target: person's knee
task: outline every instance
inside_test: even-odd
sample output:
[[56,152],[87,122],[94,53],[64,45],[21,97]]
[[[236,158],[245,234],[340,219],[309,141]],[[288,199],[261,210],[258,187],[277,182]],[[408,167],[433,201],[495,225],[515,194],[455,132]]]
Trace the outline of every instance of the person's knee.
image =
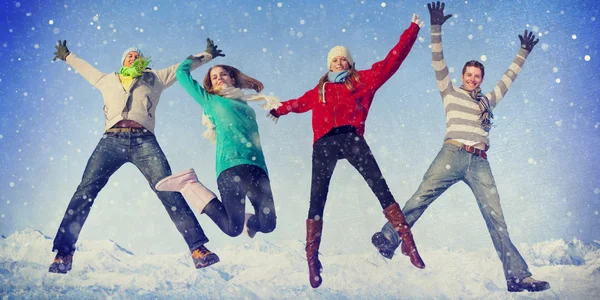
[[273,221],[268,222],[261,228],[261,232],[265,233],[269,233],[274,231],[276,227],[276,220],[275,218],[271,220]]
[[239,226],[231,226],[222,231],[227,235],[231,237],[235,237],[240,236],[243,230],[243,227]]

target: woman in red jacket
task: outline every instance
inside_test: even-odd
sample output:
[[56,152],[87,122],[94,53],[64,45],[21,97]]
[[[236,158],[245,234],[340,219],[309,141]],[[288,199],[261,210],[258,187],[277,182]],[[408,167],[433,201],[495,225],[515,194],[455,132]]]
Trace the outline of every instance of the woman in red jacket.
[[376,92],[398,69],[412,47],[422,24],[417,15],[413,15],[412,23],[401,36],[399,41],[383,60],[374,64],[369,70],[356,71],[350,52],[344,46],[336,46],[330,50],[327,60],[328,71],[319,81],[318,85],[299,98],[283,102],[281,107],[269,113],[274,119],[291,112],[302,113],[312,110],[312,123],[314,135],[312,162],[312,181],[309,213],[306,221],[307,231],[306,252],[309,269],[310,283],[313,288],[320,286],[322,279],[320,275],[322,266],[318,258],[318,251],[321,240],[323,222],[322,218],[330,182],[337,160],[345,159],[356,168],[367,182],[379,200],[388,221],[392,223],[402,238],[402,253],[410,257],[412,264],[419,268],[426,267],[419,255],[410,230],[404,219],[402,211],[390,192],[376,161],[367,143],[363,137],[367,115]]

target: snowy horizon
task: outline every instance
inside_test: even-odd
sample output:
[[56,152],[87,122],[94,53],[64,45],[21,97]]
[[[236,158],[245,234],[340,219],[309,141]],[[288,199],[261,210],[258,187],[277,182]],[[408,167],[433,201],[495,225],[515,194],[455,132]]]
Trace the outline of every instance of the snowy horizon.
[[421,299],[445,298],[450,299],[480,298],[491,299],[593,299],[600,294],[600,240],[590,244],[577,240],[565,241],[559,240],[519,246],[535,277],[550,282],[551,290],[535,293],[510,293],[506,291],[506,285],[497,255],[493,249],[473,251],[454,251],[445,247],[420,251],[427,264],[427,269],[419,270],[411,265],[408,258],[401,255],[386,261],[374,250],[369,253],[349,254],[324,251],[320,255],[324,266],[323,285],[316,290],[309,286],[303,240],[290,240],[275,244],[258,238],[239,245],[215,249],[221,258],[220,262],[204,269],[195,270],[189,253],[150,255],[137,255],[109,240],[82,240],[78,243],[72,270],[67,275],[47,273],[47,260],[54,256],[50,251],[51,239],[38,230],[27,229],[0,239],[0,295],[5,294],[20,298],[28,298],[65,296],[70,298],[95,297],[111,298],[172,299],[192,298],[221,299],[280,299],[293,297],[299,299],[396,299],[400,298]]

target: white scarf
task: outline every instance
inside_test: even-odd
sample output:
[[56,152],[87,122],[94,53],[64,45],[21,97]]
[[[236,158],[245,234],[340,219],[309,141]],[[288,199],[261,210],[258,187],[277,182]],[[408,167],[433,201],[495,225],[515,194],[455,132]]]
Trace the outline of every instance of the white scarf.
[[[262,94],[251,94],[245,95],[243,91],[239,88],[227,86],[218,91],[218,95],[227,98],[240,100],[248,102],[267,101],[260,105],[263,109],[269,111],[278,108],[282,105],[279,98],[275,96],[266,95]],[[211,141],[213,144],[216,143],[216,133],[214,129],[215,125],[214,124],[205,113],[203,113],[202,120],[202,124],[206,126],[207,130],[202,134],[203,137]]]

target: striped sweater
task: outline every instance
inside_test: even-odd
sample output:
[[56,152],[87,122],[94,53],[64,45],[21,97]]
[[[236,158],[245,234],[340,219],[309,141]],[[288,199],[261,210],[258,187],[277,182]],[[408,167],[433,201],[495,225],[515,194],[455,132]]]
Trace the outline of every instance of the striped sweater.
[[[432,62],[436,77],[437,85],[440,91],[445,110],[446,124],[446,134],[444,140],[452,139],[468,145],[474,145],[478,143],[483,143],[489,148],[488,132],[484,131],[479,120],[480,109],[477,100],[472,99],[467,92],[453,85],[450,79],[448,68],[444,60],[442,48],[441,25],[431,25],[431,32],[432,54]],[[492,91],[485,94],[489,100],[491,109],[494,109],[505,95],[521,69],[530,51],[520,48],[515,58],[498,83]]]

